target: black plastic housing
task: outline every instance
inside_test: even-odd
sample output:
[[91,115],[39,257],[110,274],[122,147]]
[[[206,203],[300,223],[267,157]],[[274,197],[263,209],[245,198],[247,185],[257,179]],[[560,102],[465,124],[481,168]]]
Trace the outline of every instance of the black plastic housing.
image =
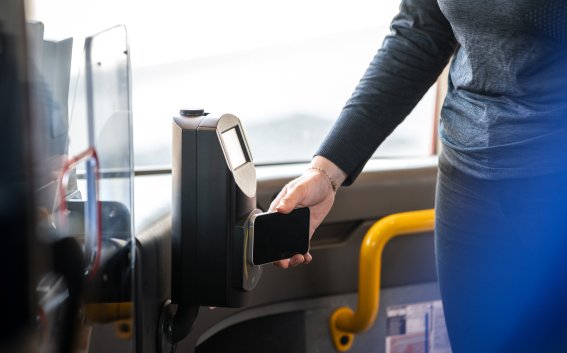
[[[250,279],[258,280],[261,268],[248,265],[244,256],[246,245],[246,228],[247,220],[256,207],[256,173],[243,130],[238,119],[232,114],[210,114],[201,116],[179,117],[173,118],[173,161],[172,165],[173,189],[172,220],[172,303],[183,305],[238,307],[246,305],[247,291],[253,288],[254,283],[250,283]],[[242,151],[246,158],[245,162],[232,169],[228,152],[222,134],[234,128],[238,131]]]

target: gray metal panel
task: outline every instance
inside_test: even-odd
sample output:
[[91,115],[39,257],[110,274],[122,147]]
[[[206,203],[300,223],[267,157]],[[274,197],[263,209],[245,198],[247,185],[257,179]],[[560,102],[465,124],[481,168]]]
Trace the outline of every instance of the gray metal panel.
[[[240,312],[216,323],[199,338],[198,345],[225,330],[229,330],[237,324],[265,317],[273,317],[272,322],[263,319],[263,324],[270,326],[267,331],[279,331],[278,315],[283,313],[304,312],[303,316],[298,318],[298,326],[302,326],[304,338],[288,336],[287,339],[303,341],[305,345],[301,350],[293,351],[297,353],[304,352],[314,353],[335,351],[331,340],[328,322],[332,313],[341,306],[356,307],[357,303],[357,295],[353,293],[339,295],[279,303],[254,308]],[[385,349],[385,339],[387,330],[386,310],[389,306],[425,302],[440,300],[440,294],[437,282],[419,284],[382,289],[380,300],[381,304],[375,324],[366,331],[356,336],[350,353],[369,352],[383,353]],[[230,351],[241,352],[243,347],[250,346],[248,342],[233,341],[224,343],[227,347],[231,347]],[[257,347],[252,344],[255,352],[263,352],[274,350],[269,347]],[[278,333],[279,339],[287,333]],[[298,334],[296,329],[292,334]]]

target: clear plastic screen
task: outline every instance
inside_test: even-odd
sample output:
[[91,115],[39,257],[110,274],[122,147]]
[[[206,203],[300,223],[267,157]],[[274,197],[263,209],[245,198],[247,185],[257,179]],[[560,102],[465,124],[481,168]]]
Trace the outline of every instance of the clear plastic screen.
[[[69,156],[82,161],[75,166],[77,192],[71,193],[67,189],[67,214],[84,218],[84,243],[85,257],[88,263],[84,297],[88,307],[87,314],[97,318],[94,323],[111,322],[119,327],[132,327],[131,317],[101,317],[103,311],[96,305],[109,303],[125,306],[132,316],[132,284],[134,243],[133,218],[132,120],[130,105],[130,64],[126,28],[122,26],[117,26],[86,38],[82,68],[75,85],[71,87],[74,98],[71,105],[71,120],[69,136]],[[118,319],[124,320],[131,325],[119,324]],[[76,221],[69,224],[81,224]]]
[[89,127],[87,139],[90,146],[96,150],[100,163],[100,182],[99,189],[101,200],[109,200],[121,202],[132,211],[132,178],[133,174],[132,159],[132,128],[130,106],[130,73],[126,29],[122,26],[117,26],[86,39],[85,46],[87,114]]
[[[79,188],[85,190],[88,196],[98,192],[98,200],[108,209],[100,217],[103,242],[102,252],[109,246],[114,251],[116,246],[131,246],[133,238],[133,174],[132,151],[132,127],[130,107],[130,66],[126,28],[122,26],[117,26],[87,38],[85,42],[85,71],[87,134],[88,147],[94,150],[98,161],[97,180],[95,184],[89,176],[92,172],[88,163],[84,174],[78,171],[79,176],[86,175],[85,181],[79,184]],[[88,217],[93,218],[97,216],[94,211],[89,214],[87,210]]]

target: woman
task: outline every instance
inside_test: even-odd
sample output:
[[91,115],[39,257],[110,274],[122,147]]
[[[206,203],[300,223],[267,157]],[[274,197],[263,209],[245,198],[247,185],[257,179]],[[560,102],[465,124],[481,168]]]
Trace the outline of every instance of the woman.
[[[392,33],[387,37],[305,173],[285,186],[270,207],[284,214],[300,206],[311,207],[311,234],[328,213],[334,201],[336,186],[351,184],[378,146],[407,115],[436,79],[452,56],[447,96],[442,111],[439,132],[443,144],[436,196],[436,254],[438,275],[448,330],[453,352],[567,352],[567,281],[567,3],[563,0],[403,0],[398,14],[391,24]],[[311,262],[311,254],[304,254],[276,263],[283,268]]]

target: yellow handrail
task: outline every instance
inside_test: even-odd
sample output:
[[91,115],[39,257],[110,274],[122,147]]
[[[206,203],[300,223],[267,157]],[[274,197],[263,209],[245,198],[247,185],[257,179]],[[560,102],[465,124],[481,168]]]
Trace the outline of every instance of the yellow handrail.
[[379,308],[381,264],[382,251],[385,246],[392,238],[399,236],[432,231],[434,227],[434,209],[429,209],[395,214],[382,218],[373,225],[366,234],[361,245],[359,264],[358,302],[356,313],[347,307],[341,307],[332,314],[330,321],[331,336],[334,344],[338,351],[343,352],[347,351],[351,348],[354,338],[354,334],[364,331],[374,324]]

